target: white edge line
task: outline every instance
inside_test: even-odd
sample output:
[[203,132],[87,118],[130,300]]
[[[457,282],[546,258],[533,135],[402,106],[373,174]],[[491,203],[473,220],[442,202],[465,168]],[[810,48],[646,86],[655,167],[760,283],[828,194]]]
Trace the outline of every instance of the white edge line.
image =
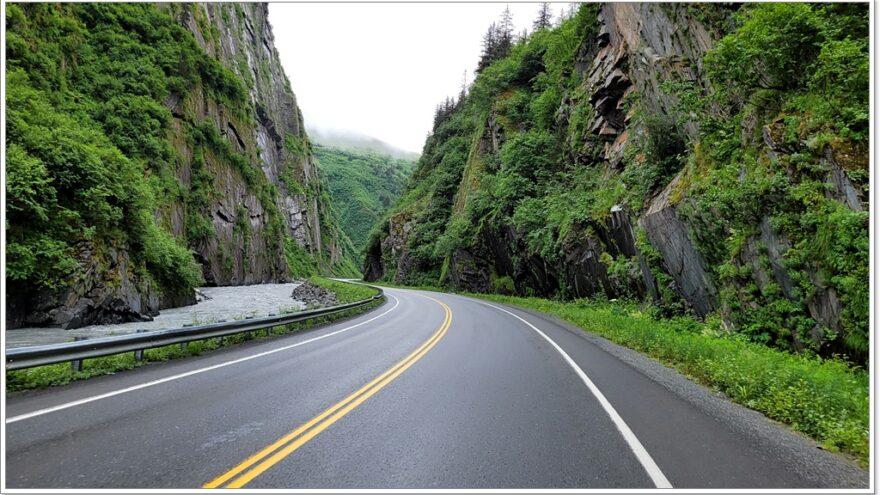
[[290,349],[333,336],[360,326],[375,320],[389,313],[398,307],[400,301],[394,295],[386,294],[395,299],[395,304],[386,311],[369,319],[339,330],[290,345],[274,349],[256,354],[179,374],[90,397],[27,413],[6,419],[4,424],[8,424],[54,412],[141,389],[217,369]]
[[480,302],[485,305],[513,316],[527,325],[552,345],[562,356],[569,365],[577,374],[596,398],[615,425],[657,488],[674,488],[654,461],[650,455],[632,431],[599,389],[586,374],[562,348],[543,332],[529,322],[517,315],[507,310],[492,304]]

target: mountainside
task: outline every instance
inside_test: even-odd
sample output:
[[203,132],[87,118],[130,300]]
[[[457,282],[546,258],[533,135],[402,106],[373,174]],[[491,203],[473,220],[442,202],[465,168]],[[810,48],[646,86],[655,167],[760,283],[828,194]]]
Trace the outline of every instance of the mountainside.
[[388,155],[373,151],[358,149],[342,149],[328,146],[314,145],[315,160],[322,175],[326,180],[332,203],[339,216],[339,225],[342,230],[351,240],[356,252],[360,252],[364,246],[371,228],[400,196],[404,188],[406,181],[415,165],[412,161],[394,158]]
[[145,319],[165,307],[192,303],[194,285],[229,285],[281,281],[319,271],[353,272],[343,252],[346,239],[336,228],[293,92],[279,62],[264,4],[9,4],[6,12],[7,40],[7,327],[26,325],[60,325],[70,328],[93,323]]
[[310,137],[314,143],[329,147],[333,147],[353,151],[368,151],[390,156],[397,159],[408,160],[417,160],[420,154],[400,149],[376,138],[351,131],[340,131],[324,129],[307,129]]
[[689,314],[720,319],[722,326],[751,340],[786,349],[841,356],[864,365],[868,354],[868,11],[866,4],[607,4],[586,4],[555,28],[543,27],[520,41],[495,28],[487,33],[480,73],[467,94],[441,107],[411,181],[402,198],[375,227],[366,247],[365,279],[384,279],[407,284],[445,284],[457,289],[569,298],[598,297],[650,300],[655,315]]

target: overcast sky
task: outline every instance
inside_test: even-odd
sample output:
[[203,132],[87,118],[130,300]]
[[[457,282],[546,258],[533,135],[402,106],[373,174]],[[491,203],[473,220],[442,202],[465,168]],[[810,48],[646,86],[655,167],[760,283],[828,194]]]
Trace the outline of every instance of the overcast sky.
[[[374,137],[406,150],[420,152],[431,126],[436,105],[446,97],[458,95],[465,69],[470,83],[480,54],[482,38],[489,25],[498,19],[507,4],[502,3],[378,4],[318,4],[274,3],[269,6],[270,19],[281,61],[303,112],[307,127],[353,131]],[[532,25],[540,3],[510,3],[517,33]],[[553,4],[552,9],[555,16],[569,4]]]

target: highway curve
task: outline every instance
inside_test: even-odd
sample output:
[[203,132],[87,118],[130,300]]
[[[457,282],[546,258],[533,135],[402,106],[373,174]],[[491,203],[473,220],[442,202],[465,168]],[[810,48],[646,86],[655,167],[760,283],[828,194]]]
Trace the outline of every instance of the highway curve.
[[816,443],[729,401],[645,357],[543,315],[454,295],[388,288],[388,302],[364,315],[306,332],[234,346],[196,358],[178,360],[43,391],[11,395],[6,402],[6,487],[11,488],[578,488],[868,488],[868,474],[846,458],[820,450]]

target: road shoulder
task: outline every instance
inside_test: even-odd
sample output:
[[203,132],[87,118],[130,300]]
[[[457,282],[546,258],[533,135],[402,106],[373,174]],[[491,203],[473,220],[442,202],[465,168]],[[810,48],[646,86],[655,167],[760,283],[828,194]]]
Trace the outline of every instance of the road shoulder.
[[554,316],[514,306],[492,302],[525,318],[556,340],[578,362],[578,346],[565,345],[554,337],[563,332],[589,343],[670,392],[680,399],[759,447],[762,452],[770,454],[782,460],[789,470],[819,486],[843,488],[868,488],[870,479],[869,473],[848,456],[823,450],[819,444],[812,439],[766,417],[760,413],[735,403],[723,395],[695,382],[678,372],[641,353],[619,345],[562,320]]

